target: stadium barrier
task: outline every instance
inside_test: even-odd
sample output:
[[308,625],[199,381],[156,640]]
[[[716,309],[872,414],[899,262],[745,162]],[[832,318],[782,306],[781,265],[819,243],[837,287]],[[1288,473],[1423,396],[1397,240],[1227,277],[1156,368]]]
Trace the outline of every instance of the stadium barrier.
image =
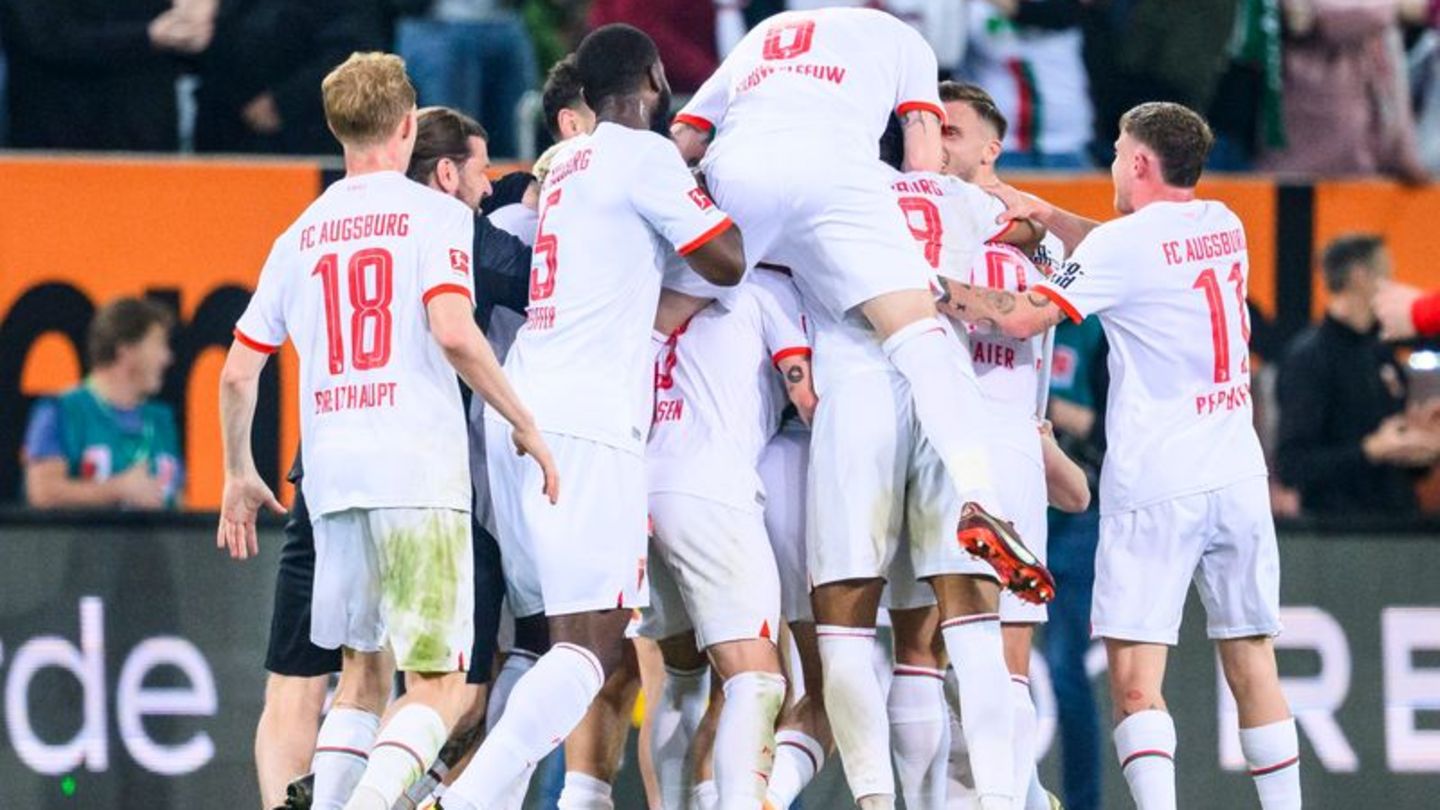
[[[262,535],[260,557],[238,564],[214,549],[214,516],[69,515],[0,511],[0,684],[4,693],[0,748],[0,807],[57,810],[146,807],[162,808],[258,807],[251,761],[252,733],[263,701],[263,658],[280,540],[273,524]],[[1440,525],[1331,528],[1285,528],[1281,539],[1286,632],[1279,640],[1282,677],[1299,722],[1308,808],[1434,807],[1440,791],[1440,590]],[[1194,598],[1170,672],[1166,694],[1179,721],[1178,760],[1182,806],[1212,808],[1254,807],[1253,789],[1240,760],[1233,713]],[[1053,707],[1043,668],[1037,669],[1045,782],[1056,786]],[[811,809],[847,806],[837,767],[809,795]],[[1130,807],[1105,739],[1107,807]],[[616,806],[642,808],[629,765]],[[1092,673],[1103,684],[1103,656],[1092,650]]]

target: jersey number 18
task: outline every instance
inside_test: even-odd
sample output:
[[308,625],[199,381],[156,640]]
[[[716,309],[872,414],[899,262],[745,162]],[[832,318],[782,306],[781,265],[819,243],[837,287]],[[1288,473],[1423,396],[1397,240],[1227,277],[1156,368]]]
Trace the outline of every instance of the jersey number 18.
[[[357,371],[383,367],[388,362],[391,350],[392,318],[390,309],[393,293],[393,257],[385,248],[366,248],[350,256],[347,267],[348,282],[347,287],[352,311],[350,323],[351,364]],[[345,370],[345,343],[342,332],[339,296],[338,254],[330,253],[322,256],[312,272],[312,276],[321,276],[323,287],[329,370],[332,375],[338,375]]]

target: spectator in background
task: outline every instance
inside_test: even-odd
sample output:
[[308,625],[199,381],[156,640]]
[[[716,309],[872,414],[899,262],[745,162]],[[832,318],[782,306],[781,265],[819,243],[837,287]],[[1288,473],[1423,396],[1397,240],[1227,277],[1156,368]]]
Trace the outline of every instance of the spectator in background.
[[965,72],[989,92],[1010,124],[997,166],[1004,168],[1083,169],[1092,165],[1087,150],[1093,131],[1093,114],[1082,56],[1083,39],[1079,26],[1081,0],[978,0],[970,4],[970,45]]
[[1228,47],[1228,65],[1221,77],[1207,116],[1217,139],[1206,164],[1207,169],[1219,171],[1249,171],[1261,149],[1280,149],[1286,145],[1282,101],[1284,88],[1279,0],[1242,0],[1235,21],[1235,30]]
[[[908,23],[922,33],[935,51],[941,78],[949,78],[960,73],[966,55],[968,16],[966,6],[991,0],[784,0],[785,10],[809,10],[828,7],[867,7],[883,10]],[[1015,0],[992,0],[1008,8],[1015,6]]]
[[169,347],[170,313],[155,302],[124,297],[97,311],[89,327],[87,351],[91,372],[78,387],[36,404],[26,431],[23,454],[27,500],[31,507],[49,509],[99,508],[162,509],[176,507],[182,478],[177,429],[171,407],[153,399],[173,358]]
[[[1101,805],[1102,744],[1098,708],[1085,660],[1091,646],[1090,615],[1099,532],[1099,499],[1093,496],[1088,510],[1078,515],[1049,509],[1048,564],[1057,581],[1057,590],[1043,634],[1041,648],[1048,666],[1057,705],[1064,806],[1073,810],[1097,810]],[[1049,415],[1057,440],[1066,453],[1086,470],[1094,494],[1098,489],[1099,470],[1104,446],[1104,408],[1108,385],[1105,334],[1097,318],[1091,316],[1078,325],[1066,320],[1056,327],[1052,367]]]
[[1420,160],[1401,42],[1401,3],[1397,0],[1281,0],[1288,38],[1284,53],[1284,129],[1290,133],[1324,133],[1324,137],[1292,137],[1284,149],[1268,151],[1257,166],[1264,170],[1329,175],[1386,173],[1406,182],[1419,183],[1428,179]]
[[1301,512],[1314,515],[1343,515],[1361,513],[1412,514],[1418,509],[1414,487],[1419,473],[1440,459],[1440,431],[1406,415],[1407,383],[1403,366],[1395,359],[1394,350],[1380,341],[1372,299],[1377,289],[1390,275],[1391,261],[1381,239],[1371,234],[1339,237],[1325,248],[1321,268],[1330,297],[1324,321],[1297,336],[1283,360],[1277,385],[1279,412],[1278,469],[1283,484],[1299,490]]
[[201,152],[244,152],[294,154],[338,153],[339,145],[326,128],[320,94],[321,79],[354,51],[387,50],[383,8],[379,0],[221,0],[213,40],[200,56],[200,88],[196,95],[195,150]]
[[181,57],[203,51],[212,40],[215,0],[3,0],[0,4],[0,31],[9,66],[6,89],[9,124],[8,144],[15,148],[171,151],[178,147],[178,119],[175,84]]
[[512,0],[423,0],[406,4],[415,6],[416,15],[400,19],[396,29],[396,50],[405,60],[422,105],[440,105],[457,109],[483,121],[489,133],[491,154],[510,158],[519,155],[515,110],[523,96],[536,82],[535,50]]
[[678,95],[693,93],[718,68],[715,3],[711,0],[592,0],[587,21],[591,29],[612,23],[627,23],[641,29],[651,37],[657,46],[672,91]]

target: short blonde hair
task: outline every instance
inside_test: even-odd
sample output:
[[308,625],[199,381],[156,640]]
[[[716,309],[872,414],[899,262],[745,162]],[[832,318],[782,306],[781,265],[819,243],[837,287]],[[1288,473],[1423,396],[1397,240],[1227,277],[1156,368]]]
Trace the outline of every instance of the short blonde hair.
[[378,52],[356,52],[327,75],[321,84],[327,126],[343,144],[367,144],[385,141],[415,107],[417,94],[406,73],[404,60],[396,55]]

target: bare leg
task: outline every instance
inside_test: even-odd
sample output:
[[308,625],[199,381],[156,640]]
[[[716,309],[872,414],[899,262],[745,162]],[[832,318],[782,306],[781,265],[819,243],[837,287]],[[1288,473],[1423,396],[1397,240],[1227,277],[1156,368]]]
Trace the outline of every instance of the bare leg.
[[287,784],[309,772],[330,676],[301,677],[270,674],[267,679],[264,707],[256,729],[254,748],[262,807],[268,810],[285,804]]

